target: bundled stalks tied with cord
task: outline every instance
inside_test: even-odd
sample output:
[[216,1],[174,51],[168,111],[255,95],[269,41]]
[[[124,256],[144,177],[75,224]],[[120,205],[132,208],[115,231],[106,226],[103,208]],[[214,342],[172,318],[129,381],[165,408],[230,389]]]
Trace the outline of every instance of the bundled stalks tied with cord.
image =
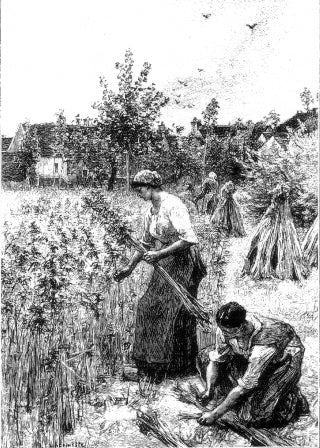
[[[252,427],[247,426],[240,421],[236,413],[230,411],[213,423],[220,428],[226,430],[231,430],[250,441],[259,444],[259,446],[293,446],[294,444],[288,439],[285,440],[272,431],[271,430]],[[195,412],[179,412],[179,418],[183,420],[188,420],[197,419],[205,412],[210,411],[209,407],[203,406],[199,401],[199,391],[197,387],[189,383],[188,389],[183,388],[181,385],[177,384],[174,391],[179,400],[187,404],[196,406],[199,410]]]
[[305,237],[302,244],[302,249],[305,261],[311,267],[318,267],[318,249],[319,219],[318,215],[310,228]]
[[249,251],[246,257],[243,270],[243,274],[249,275],[254,279],[276,278],[283,279],[301,280],[308,275],[308,270],[303,262],[303,258],[295,227],[292,218],[288,201],[289,193],[289,188],[285,185],[280,185],[272,191],[272,199],[269,207],[262,218],[253,235]]

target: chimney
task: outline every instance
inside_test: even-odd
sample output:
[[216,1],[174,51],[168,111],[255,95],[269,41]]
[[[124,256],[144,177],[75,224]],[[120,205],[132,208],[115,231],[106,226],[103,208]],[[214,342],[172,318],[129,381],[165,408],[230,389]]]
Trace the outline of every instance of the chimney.
[[196,117],[194,117],[194,118],[191,122],[191,133],[194,134],[198,131],[198,121]]
[[158,127],[158,128],[163,136],[165,133],[166,128],[164,122],[161,122],[159,126]]

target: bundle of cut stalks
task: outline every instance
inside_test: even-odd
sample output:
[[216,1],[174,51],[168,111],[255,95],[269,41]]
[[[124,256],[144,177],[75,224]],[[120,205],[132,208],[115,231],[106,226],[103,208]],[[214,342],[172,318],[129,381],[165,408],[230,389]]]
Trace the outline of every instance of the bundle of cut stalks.
[[[191,385],[193,384],[188,384],[188,389],[183,388],[179,383],[176,383],[176,384],[173,389],[174,394],[175,394],[180,401],[184,403],[194,405],[200,410],[204,412],[207,411],[206,407],[202,406],[199,400],[200,393],[196,386]],[[201,415],[200,413],[199,416]]]
[[[272,431],[265,429],[249,427],[242,423],[234,412],[229,412],[217,420],[214,424],[215,425],[222,429],[231,430],[243,437],[261,446],[292,446],[295,445],[288,440],[285,440]],[[188,390],[182,388],[178,383],[175,388],[175,391],[178,397],[182,402],[196,406],[201,412],[180,412],[179,415],[180,419],[186,420],[197,419],[201,417],[202,413],[211,410],[203,406],[198,401],[198,388],[190,384]]]
[[309,230],[306,235],[303,241],[302,245],[302,249],[305,260],[309,266],[314,267],[312,266],[318,267],[318,244],[319,222],[319,217],[317,217]]
[[160,421],[156,413],[150,410],[146,412],[139,410],[137,412],[137,422],[141,432],[146,434],[150,433],[163,443],[165,445],[170,447],[185,448],[188,446],[177,435],[170,431],[170,430],[165,423]]
[[263,216],[252,237],[250,249],[246,257],[243,269],[243,274],[247,274],[256,279],[274,278],[300,280],[308,275],[308,271],[303,262],[302,253],[288,203],[289,189],[287,186],[279,185],[272,193],[272,200],[269,207]]
[[232,181],[229,181],[223,186],[221,190],[219,202],[217,207],[212,216],[210,221],[213,227],[222,230],[228,234],[236,237],[240,237],[245,236],[245,232],[239,204],[235,200],[233,197],[235,191],[235,187]]

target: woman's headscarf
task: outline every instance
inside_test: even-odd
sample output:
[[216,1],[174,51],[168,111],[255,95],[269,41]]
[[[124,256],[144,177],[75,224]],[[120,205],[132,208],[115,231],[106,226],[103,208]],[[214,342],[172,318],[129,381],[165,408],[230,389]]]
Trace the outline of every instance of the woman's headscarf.
[[212,172],[211,171],[208,175],[209,178],[215,180],[217,179],[217,177],[216,173]]
[[132,182],[132,186],[133,188],[141,186],[146,186],[155,187],[153,188],[161,187],[162,183],[162,179],[160,175],[155,171],[147,170],[142,170],[137,173],[134,178]]

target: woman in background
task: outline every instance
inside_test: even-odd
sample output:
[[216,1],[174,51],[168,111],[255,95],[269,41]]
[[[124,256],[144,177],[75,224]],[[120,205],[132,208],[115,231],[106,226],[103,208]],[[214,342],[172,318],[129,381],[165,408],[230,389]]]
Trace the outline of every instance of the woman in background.
[[210,216],[213,213],[217,204],[218,200],[219,185],[217,180],[217,176],[214,172],[210,172],[205,180],[204,180],[200,194],[196,197],[195,202],[197,204],[199,200],[203,200],[201,210]]

